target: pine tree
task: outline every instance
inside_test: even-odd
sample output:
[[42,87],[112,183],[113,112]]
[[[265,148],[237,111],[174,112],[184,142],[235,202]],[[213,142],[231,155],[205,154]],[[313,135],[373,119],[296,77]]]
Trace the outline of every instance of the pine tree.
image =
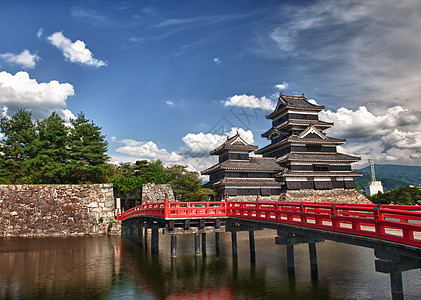
[[71,174],[71,182],[76,183],[95,183],[104,182],[106,176],[110,170],[107,164],[109,157],[106,155],[108,144],[105,140],[105,136],[101,135],[101,128],[94,124],[93,121],[89,121],[81,111],[76,119],[71,120],[73,127],[70,132],[70,163],[69,167]]
[[35,144],[37,151],[37,156],[32,161],[33,168],[32,169],[35,183],[66,183],[67,179],[67,163],[70,157],[69,148],[69,130],[66,126],[64,121],[57,113],[53,112],[48,118],[38,121],[37,128],[38,135]]
[[36,137],[36,133],[35,126],[31,118],[32,114],[24,109],[19,109],[11,118],[5,117],[0,120],[0,130],[3,135],[1,143],[0,166],[0,176],[2,183],[10,183],[14,184],[19,183],[30,183],[31,179],[30,160],[36,156],[36,150],[33,143]]

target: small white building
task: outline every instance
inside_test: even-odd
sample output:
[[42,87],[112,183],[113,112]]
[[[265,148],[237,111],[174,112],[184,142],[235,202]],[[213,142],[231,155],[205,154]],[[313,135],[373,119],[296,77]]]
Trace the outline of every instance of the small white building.
[[369,184],[368,189],[369,195],[372,196],[380,192],[383,193],[384,193],[383,188],[381,181],[371,181]]
[[369,193],[369,196],[372,196],[378,194],[379,192],[384,193],[383,188],[381,181],[377,181],[375,176],[374,161],[373,159],[368,159],[370,166],[371,176],[371,180],[367,189]]

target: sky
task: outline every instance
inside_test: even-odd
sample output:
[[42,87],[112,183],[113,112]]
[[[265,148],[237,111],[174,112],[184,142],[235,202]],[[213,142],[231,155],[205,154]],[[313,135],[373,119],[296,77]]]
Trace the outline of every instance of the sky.
[[119,1],[36,1],[2,0],[0,6],[0,117],[9,117],[22,107],[31,111],[35,119],[43,119],[55,111],[68,121],[81,112],[101,128],[109,144],[110,162],[131,162],[141,159],[163,161],[166,165],[183,164],[196,171],[206,169],[217,161],[208,152],[238,131],[248,142],[263,148],[269,142],[260,135],[271,127],[271,121],[264,117],[274,109],[280,91],[288,95],[304,95],[314,103],[326,106],[319,115],[321,120],[334,122],[335,126],[325,132],[328,136],[347,139],[347,143],[339,147],[340,152],[360,156],[361,160],[354,168],[367,165],[367,158],[374,158],[376,164],[421,165],[421,2],[415,0],[343,1],[274,1],[260,0],[224,1],[216,0],[174,1],[169,0]]

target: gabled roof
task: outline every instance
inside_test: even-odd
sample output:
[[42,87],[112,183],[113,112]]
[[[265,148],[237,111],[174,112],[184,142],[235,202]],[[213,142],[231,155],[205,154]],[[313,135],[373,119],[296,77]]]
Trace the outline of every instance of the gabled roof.
[[308,111],[316,111],[318,112],[324,109],[324,106],[315,105],[308,102],[303,93],[302,96],[293,96],[283,95],[282,92],[281,92],[278,98],[277,107],[276,105],[275,111],[265,117],[268,119],[272,119],[275,117],[280,113],[286,109],[294,109]]
[[311,124],[313,124],[316,128],[325,129],[329,128],[333,126],[333,122],[328,122],[317,120],[299,119],[290,119],[276,126],[271,128],[261,135],[263,137],[269,137],[269,136],[273,131],[282,129],[294,126],[299,126],[306,127],[310,125]]
[[246,142],[243,138],[242,139],[240,135],[237,131],[237,134],[232,137],[227,139],[224,143],[209,153],[212,155],[218,155],[227,150],[230,151],[246,152],[247,153],[251,152],[257,149],[259,147],[250,144]]
[[312,122],[305,130],[301,132],[298,136],[299,139],[302,139],[309,135],[317,137],[317,136],[324,140],[324,139],[328,139],[328,137],[316,128]]
[[234,170],[243,171],[260,171],[275,172],[283,169],[276,162],[275,158],[252,157],[248,160],[227,160],[221,163],[219,163],[201,172],[202,175],[207,175],[211,174],[220,170],[231,170],[236,171]]

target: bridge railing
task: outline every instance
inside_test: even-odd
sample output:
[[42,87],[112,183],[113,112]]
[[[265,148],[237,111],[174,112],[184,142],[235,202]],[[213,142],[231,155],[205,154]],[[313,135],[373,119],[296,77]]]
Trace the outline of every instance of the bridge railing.
[[371,205],[326,203],[286,202],[278,202],[260,201],[258,202],[227,202],[227,215],[233,217],[280,223],[326,230],[370,237],[379,238],[387,240],[421,247],[421,211],[421,207],[404,205],[387,205],[383,206]]
[[415,246],[421,247],[421,207],[409,205],[390,205],[358,204],[321,203],[299,202],[246,201],[242,202],[170,202],[167,198],[164,203],[146,204],[133,208],[116,216],[120,220],[141,216],[158,217],[168,219],[226,217],[232,217],[287,224],[338,232],[383,239]]

